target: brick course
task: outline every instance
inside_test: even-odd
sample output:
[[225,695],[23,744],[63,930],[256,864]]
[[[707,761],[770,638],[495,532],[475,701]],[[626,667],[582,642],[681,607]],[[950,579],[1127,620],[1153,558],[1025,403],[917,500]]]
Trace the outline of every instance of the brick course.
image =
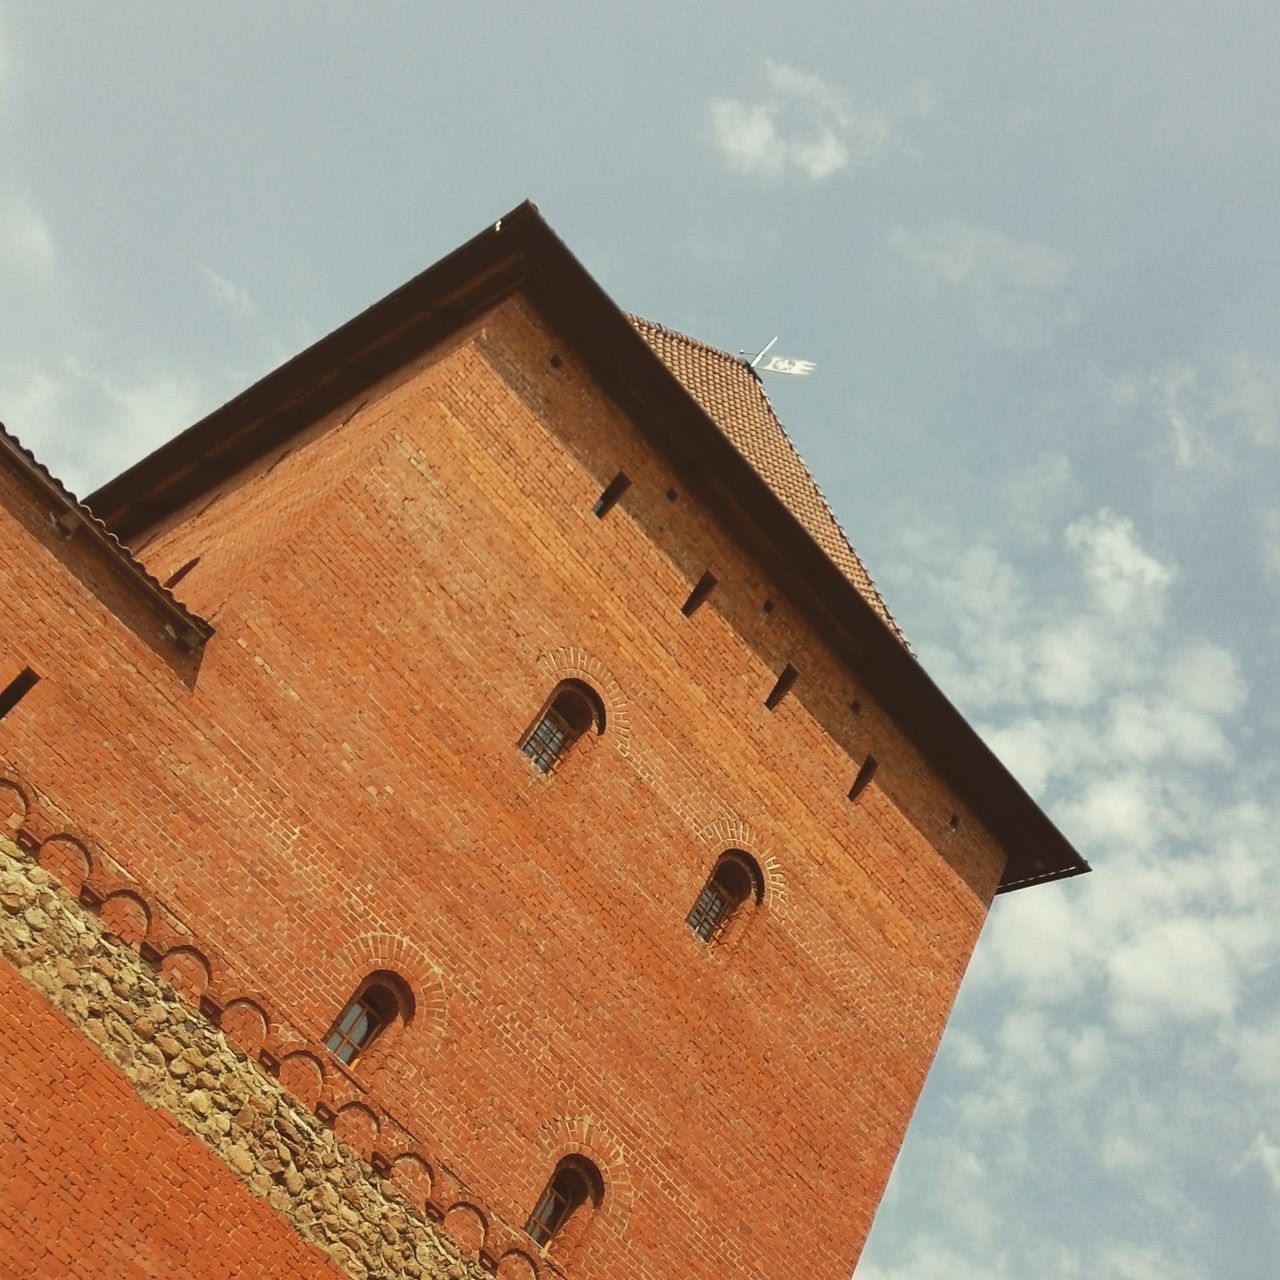
[[[137,540],[139,554],[160,580],[197,558],[175,594],[218,629],[198,660],[167,647],[145,602],[113,586],[99,547],[55,537],[29,484],[3,476],[1,542],[23,550],[0,566],[0,631],[43,679],[2,725],[0,758],[24,796],[18,824],[43,861],[95,903],[115,933],[152,951],[179,989],[211,1007],[358,1151],[408,1154],[437,1173],[431,1196],[458,1240],[477,1250],[489,1232],[518,1231],[560,1153],[591,1155],[607,1182],[603,1208],[563,1268],[604,1280],[750,1275],[784,1280],[847,1276],[861,1246],[1005,860],[1003,854],[894,722],[869,674],[838,655],[772,554],[731,523],[690,476],[654,451],[627,408],[602,388],[547,317],[519,296]],[[348,1072],[318,1044],[352,990],[371,968],[396,968],[414,990],[413,1022]],[[535,774],[517,748],[523,730],[564,672],[592,682],[607,709],[605,733],[585,740],[550,778]],[[702,946],[683,920],[721,850],[742,847],[766,869],[765,902],[722,946]],[[603,520],[591,508],[618,470],[633,482]],[[719,584],[691,619],[679,607],[707,569]],[[868,751],[881,767],[856,804],[846,794]],[[800,679],[773,711],[763,701],[788,662]]]

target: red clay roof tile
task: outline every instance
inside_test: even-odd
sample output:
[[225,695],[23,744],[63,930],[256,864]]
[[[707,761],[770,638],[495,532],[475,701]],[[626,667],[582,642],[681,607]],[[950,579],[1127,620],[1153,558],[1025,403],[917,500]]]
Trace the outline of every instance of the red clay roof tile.
[[740,358],[632,314],[629,319],[656,354],[797,519],[824,552],[905,645],[904,638],[871,577],[839,525],[831,509],[777,417],[755,372]]

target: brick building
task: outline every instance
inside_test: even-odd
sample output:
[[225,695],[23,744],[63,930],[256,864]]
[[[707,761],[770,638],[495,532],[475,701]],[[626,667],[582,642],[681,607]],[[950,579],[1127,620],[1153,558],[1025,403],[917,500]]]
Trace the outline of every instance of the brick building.
[[1088,869],[924,674],[742,361],[617,310],[527,204],[78,504],[9,437],[0,448],[0,951],[0,1044],[0,1274],[20,1276],[582,1276],[596,1280],[841,1279],[852,1271],[992,896]]

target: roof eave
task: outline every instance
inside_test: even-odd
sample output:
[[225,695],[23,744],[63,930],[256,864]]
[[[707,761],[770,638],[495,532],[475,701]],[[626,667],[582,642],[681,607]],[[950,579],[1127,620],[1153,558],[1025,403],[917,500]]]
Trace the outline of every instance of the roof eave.
[[998,893],[1081,874],[1090,868],[958,712],[889,627],[679,381],[528,201],[471,240],[90,495],[85,503],[123,540],[183,506],[222,476],[252,460],[404,359],[444,338],[521,287],[550,308],[587,351],[606,382],[625,391],[645,409],[644,423],[668,452],[696,469],[710,488],[748,520],[802,582],[811,601],[912,737],[1009,854]]

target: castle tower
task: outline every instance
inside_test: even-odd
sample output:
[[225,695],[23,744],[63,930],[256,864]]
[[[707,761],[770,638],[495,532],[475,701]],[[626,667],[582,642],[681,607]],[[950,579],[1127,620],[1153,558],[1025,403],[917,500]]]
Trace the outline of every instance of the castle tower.
[[[855,1263],[993,895],[1088,869],[923,672],[774,416],[754,374],[737,359],[617,310],[527,204],[96,492],[82,508],[10,440],[0,452],[6,563],[1,564],[0,793],[12,815],[0,855],[0,1032],[16,1050],[10,1090],[45,1089],[47,1124],[0,1131],[0,1158],[21,1170],[0,1198],[0,1235],[29,1274],[153,1274],[226,1274],[244,1239],[243,1275],[481,1275],[619,1280],[843,1280]],[[78,1270],[48,1269],[71,1231]],[[74,1209],[102,1202],[97,1234]]]

